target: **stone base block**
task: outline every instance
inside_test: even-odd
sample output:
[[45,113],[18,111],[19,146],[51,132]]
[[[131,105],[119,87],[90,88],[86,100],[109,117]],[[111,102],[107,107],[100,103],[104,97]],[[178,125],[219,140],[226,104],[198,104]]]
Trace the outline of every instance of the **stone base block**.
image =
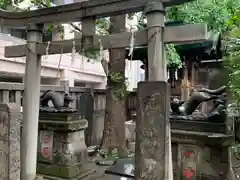
[[52,176],[56,178],[71,179],[86,173],[88,170],[84,167],[88,157],[86,144],[85,143],[85,135],[84,130],[87,126],[87,120],[65,121],[66,122],[60,121],[40,120],[39,125],[38,151],[37,155],[38,155],[37,173],[44,175]]
[[[81,130],[80,131],[68,132],[60,132],[44,131],[40,131],[39,135],[38,156],[38,162],[41,163],[52,164],[56,164],[62,166],[69,166],[77,164],[86,162],[87,158],[87,148],[84,139],[84,132],[85,131]],[[50,141],[48,141],[44,140],[46,139]]]
[[208,180],[224,180],[231,179],[230,167],[229,158],[229,148],[219,147],[210,147],[198,144],[197,145],[187,144],[178,144],[177,147],[173,153],[173,161],[174,168],[177,172],[177,173],[174,179],[185,179],[189,178],[193,179]]
[[38,163],[37,166],[37,171],[44,179],[55,180],[78,180],[91,174],[95,172],[95,170],[85,168],[82,164],[80,164],[73,166],[61,166],[53,164],[52,165],[48,164]]

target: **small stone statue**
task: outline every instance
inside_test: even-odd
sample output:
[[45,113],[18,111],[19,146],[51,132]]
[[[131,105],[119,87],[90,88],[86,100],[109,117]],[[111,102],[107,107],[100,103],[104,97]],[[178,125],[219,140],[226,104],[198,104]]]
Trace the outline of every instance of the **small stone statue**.
[[[197,91],[194,91],[187,101],[181,101],[175,98],[171,100],[171,109],[174,115],[191,115],[197,108],[202,102],[207,102],[207,101],[220,99],[226,95],[226,86],[223,86],[218,89],[214,90],[206,89],[204,88]],[[218,101],[216,101],[215,107],[218,107],[223,104]],[[210,112],[213,113],[214,111]]]
[[40,106],[43,107],[49,107],[48,102],[51,101],[52,101],[54,108],[59,109],[64,108],[68,108],[70,103],[70,102],[74,101],[74,99],[70,97],[67,93],[64,94],[64,98],[62,99],[60,95],[54,91],[50,90],[49,90],[45,92],[40,96]]

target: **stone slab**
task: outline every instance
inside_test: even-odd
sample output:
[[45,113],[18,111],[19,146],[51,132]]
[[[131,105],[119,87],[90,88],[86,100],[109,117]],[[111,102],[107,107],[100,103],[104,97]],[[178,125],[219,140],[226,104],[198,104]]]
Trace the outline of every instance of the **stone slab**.
[[62,131],[74,131],[84,129],[88,127],[88,121],[83,119],[84,120],[64,121],[59,121],[41,120],[40,118],[39,123],[39,129],[51,130]]
[[129,158],[127,159],[119,159],[116,164],[111,167],[105,170],[107,171],[104,171],[108,174],[118,175],[119,176],[129,178],[134,178],[135,168],[134,162],[134,158]]
[[171,125],[171,129],[181,130],[192,131],[201,132],[218,133],[225,133],[226,131],[226,124],[224,123],[219,123],[199,121],[180,120],[170,120]]
[[227,147],[234,143],[234,137],[235,136],[226,134],[218,133],[199,132],[192,131],[178,130],[173,130],[171,131],[172,137],[171,136],[172,143],[185,144],[198,144],[221,147]]
[[0,179],[3,180],[20,180],[20,140],[21,120],[20,107],[19,107],[15,104],[0,104]]
[[86,169],[85,170],[84,165],[81,164],[73,166],[61,166],[53,164],[48,164],[38,163],[37,166],[37,172],[43,176],[47,177],[49,179],[57,179],[62,178],[63,180],[66,179],[76,179],[76,178],[85,176],[94,172],[92,169]]
[[79,120],[83,119],[82,115],[80,113],[76,112],[51,112],[43,111],[45,112],[40,111],[39,114],[39,119],[42,120],[60,121],[70,121]]

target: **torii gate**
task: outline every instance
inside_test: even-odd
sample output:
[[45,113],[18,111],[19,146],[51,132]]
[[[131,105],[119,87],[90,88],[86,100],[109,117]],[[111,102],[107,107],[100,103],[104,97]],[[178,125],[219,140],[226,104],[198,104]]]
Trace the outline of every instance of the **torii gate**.
[[[24,25],[28,25],[27,45],[10,46],[5,48],[5,57],[19,57],[26,56],[25,79],[25,89],[23,116],[23,132],[21,174],[23,180],[33,180],[36,175],[36,159],[37,149],[38,127],[40,87],[41,59],[41,55],[45,55],[47,43],[41,43],[43,34],[43,24],[48,23],[63,23],[77,21],[82,21],[83,38],[76,40],[72,40],[53,42],[49,48],[49,54],[59,54],[63,48],[63,53],[68,53],[72,51],[72,42],[75,41],[77,45],[76,50],[88,49],[89,47],[99,49],[99,38],[101,38],[104,49],[115,48],[124,48],[129,47],[130,38],[132,34],[127,32],[100,37],[95,35],[95,19],[110,16],[139,12],[145,10],[147,17],[148,30],[138,31],[135,35],[136,39],[135,46],[148,46],[148,60],[149,82],[140,83],[138,89],[138,95],[140,99],[137,123],[137,135],[136,156],[136,179],[140,180],[145,179],[144,174],[146,173],[153,180],[162,180],[173,172],[171,168],[168,172],[168,156],[170,144],[169,133],[170,135],[168,114],[169,108],[168,102],[169,98],[169,91],[167,83],[165,82],[166,62],[164,55],[164,43],[175,43],[199,41],[205,40],[207,35],[207,29],[206,25],[201,24],[170,27],[164,28],[164,15],[165,7],[184,3],[190,0],[91,0],[88,1],[43,9],[28,12],[12,13],[0,11],[0,18],[2,25],[20,26]],[[150,137],[154,143],[150,146],[144,140]],[[154,125],[156,132],[151,131]],[[150,154],[154,147],[155,152]],[[148,106],[144,105],[146,99]],[[148,111],[146,111],[140,108],[144,108]],[[164,143],[168,140],[167,144]]]

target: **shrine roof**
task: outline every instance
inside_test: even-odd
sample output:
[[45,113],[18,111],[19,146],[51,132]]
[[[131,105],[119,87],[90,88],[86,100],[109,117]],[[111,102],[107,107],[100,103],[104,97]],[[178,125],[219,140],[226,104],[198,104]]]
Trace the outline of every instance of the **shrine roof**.
[[222,44],[221,33],[219,32],[215,32],[211,31],[209,32],[208,33],[208,37],[206,41],[195,43],[185,44],[177,45],[175,46],[176,50],[180,56],[180,57],[184,57],[189,60],[194,61],[200,62],[204,60],[213,59],[221,59],[222,57]]
[[[182,44],[175,45],[176,50],[177,52],[181,57],[186,56],[191,56],[192,61],[198,61],[210,59],[221,59],[222,57],[221,44],[222,46],[221,39],[221,34],[222,33],[218,32],[209,31],[208,34],[207,40],[206,40],[202,42],[197,42]],[[135,60],[140,60],[144,62],[147,58],[147,46],[145,47],[136,47],[134,48],[133,57],[128,57],[129,49],[126,49],[126,58],[130,60],[130,59]],[[170,21],[165,23],[166,28],[167,27],[172,26],[177,26],[186,24],[185,22],[181,21]]]
[[177,51],[186,51],[199,48],[206,48],[210,50],[215,50],[220,47],[217,46],[221,45],[221,34],[222,33],[218,32],[209,31],[208,34],[207,40],[202,42],[194,43],[184,44],[176,45],[175,47]]

